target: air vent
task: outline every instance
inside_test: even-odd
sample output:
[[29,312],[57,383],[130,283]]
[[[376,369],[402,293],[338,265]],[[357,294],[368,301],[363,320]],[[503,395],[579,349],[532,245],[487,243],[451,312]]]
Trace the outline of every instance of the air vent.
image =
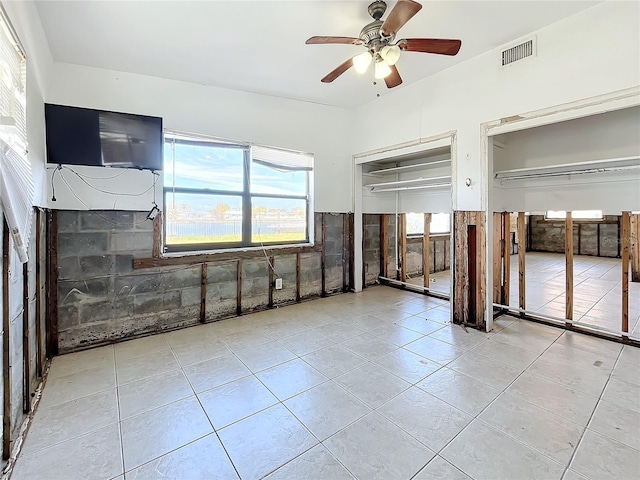
[[535,53],[535,46],[534,39],[531,39],[524,42],[502,51],[501,56],[501,60],[502,66],[505,66],[515,62],[534,55]]

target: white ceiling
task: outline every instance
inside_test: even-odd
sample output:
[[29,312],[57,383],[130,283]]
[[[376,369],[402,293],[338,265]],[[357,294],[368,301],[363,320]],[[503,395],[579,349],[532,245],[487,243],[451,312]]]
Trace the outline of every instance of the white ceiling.
[[[38,10],[54,61],[84,65],[254,92],[344,107],[356,106],[388,93],[385,84],[373,86],[373,74],[358,75],[352,68],[331,84],[321,84],[320,78],[351,56],[364,51],[363,47],[347,45],[305,45],[305,40],[312,35],[358,36],[361,28],[371,20],[367,12],[368,1],[291,0],[287,1],[63,1],[36,1]],[[405,82],[398,89],[479,54],[495,48],[598,3],[594,1],[525,1],[521,0],[501,1],[423,1],[423,9],[402,28],[397,38],[429,37],[462,39],[462,49],[456,57],[404,52],[397,66]],[[394,4],[393,0],[388,3],[387,15]]]

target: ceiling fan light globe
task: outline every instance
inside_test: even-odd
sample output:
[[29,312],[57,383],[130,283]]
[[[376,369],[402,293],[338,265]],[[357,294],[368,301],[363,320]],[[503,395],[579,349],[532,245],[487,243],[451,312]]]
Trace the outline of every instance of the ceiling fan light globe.
[[384,61],[378,61],[375,65],[374,75],[375,79],[382,79],[386,77],[391,74],[391,69],[389,65]]
[[357,73],[365,73],[369,66],[372,60],[372,56],[370,52],[366,51],[353,57],[352,62],[353,60],[353,65]]
[[401,49],[396,45],[387,45],[380,50],[380,55],[387,64],[391,66],[396,64],[400,57]]

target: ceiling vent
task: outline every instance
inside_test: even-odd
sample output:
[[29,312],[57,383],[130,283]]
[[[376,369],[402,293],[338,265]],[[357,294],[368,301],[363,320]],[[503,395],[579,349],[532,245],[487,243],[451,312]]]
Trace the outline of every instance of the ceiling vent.
[[506,49],[501,52],[501,65],[504,66],[508,65],[528,57],[535,56],[535,38],[532,38],[507,49]]

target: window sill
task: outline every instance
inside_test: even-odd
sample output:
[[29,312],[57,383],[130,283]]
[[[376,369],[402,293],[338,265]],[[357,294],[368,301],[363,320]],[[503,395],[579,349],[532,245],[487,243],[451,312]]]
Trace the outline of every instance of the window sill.
[[214,255],[228,253],[234,253],[255,252],[253,251],[263,252],[263,250],[272,250],[276,251],[278,250],[292,248],[313,247],[314,244],[310,242],[305,242],[301,243],[297,243],[278,245],[253,246],[249,247],[242,247],[224,248],[204,250],[185,251],[181,252],[166,252],[161,255],[161,258],[170,258],[183,257],[197,255]]
[[187,252],[178,252],[166,253],[158,257],[133,259],[133,269],[158,267],[176,265],[191,265],[222,261],[237,260],[275,255],[290,255],[303,253],[320,252],[322,247],[309,243],[304,243],[300,244],[281,245],[260,247],[240,247],[231,249],[227,249]]

